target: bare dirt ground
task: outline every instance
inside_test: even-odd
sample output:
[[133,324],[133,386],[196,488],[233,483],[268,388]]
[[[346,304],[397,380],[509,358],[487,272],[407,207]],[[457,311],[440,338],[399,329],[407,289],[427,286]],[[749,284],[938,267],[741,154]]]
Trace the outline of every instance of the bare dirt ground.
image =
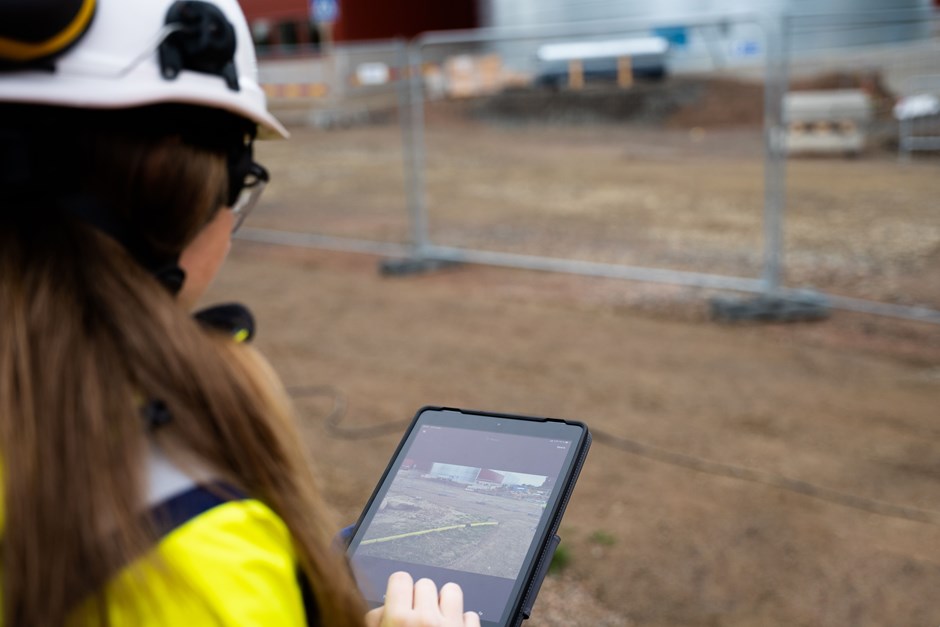
[[[535,609],[533,625],[822,625],[940,625],[940,327],[844,312],[815,324],[722,326],[707,321],[703,291],[649,284],[469,266],[419,276],[382,278],[373,256],[236,242],[229,262],[207,301],[239,300],[252,306],[259,321],[258,343],[296,394],[298,411],[337,524],[355,520],[396,446],[405,422],[425,404],[584,419],[599,434],[560,531],[570,563],[547,581]],[[759,136],[754,129],[654,129],[617,125],[549,128],[447,120],[429,129],[428,189],[435,241],[512,251],[755,276],[760,270],[762,174]],[[936,159],[902,165],[881,151],[851,161],[821,159],[790,162],[787,281],[868,298],[940,307],[940,221]],[[298,129],[292,142],[260,146],[259,156],[275,179],[251,225],[393,241],[406,241],[399,130],[391,125],[320,133]],[[326,422],[345,401],[339,429]],[[402,425],[376,434],[359,429],[386,424]]]

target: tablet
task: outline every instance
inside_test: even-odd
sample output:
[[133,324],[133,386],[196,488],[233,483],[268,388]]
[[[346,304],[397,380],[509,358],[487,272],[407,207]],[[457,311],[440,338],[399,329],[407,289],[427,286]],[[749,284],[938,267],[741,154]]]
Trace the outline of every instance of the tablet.
[[527,616],[558,541],[556,531],[591,443],[588,428],[579,422],[432,407],[418,411],[357,524],[347,550],[360,588],[371,607],[381,606],[389,574],[403,569],[416,579],[430,577],[439,588],[447,582],[459,583],[464,592],[465,610],[478,612],[485,627],[518,625]]

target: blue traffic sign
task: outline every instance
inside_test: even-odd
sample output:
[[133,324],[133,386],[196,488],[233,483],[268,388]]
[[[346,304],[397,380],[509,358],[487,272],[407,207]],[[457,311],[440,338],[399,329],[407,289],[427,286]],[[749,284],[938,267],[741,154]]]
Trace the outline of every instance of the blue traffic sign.
[[310,0],[311,10],[313,20],[319,23],[331,23],[336,21],[339,16],[339,7],[338,0]]

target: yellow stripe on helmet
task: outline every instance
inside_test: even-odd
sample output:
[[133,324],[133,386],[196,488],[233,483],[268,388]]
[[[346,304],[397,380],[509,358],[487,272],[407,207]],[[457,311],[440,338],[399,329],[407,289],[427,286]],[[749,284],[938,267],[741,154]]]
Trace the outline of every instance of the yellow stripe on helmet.
[[54,54],[71,44],[85,32],[94,14],[97,0],[84,0],[79,10],[71,22],[55,36],[37,43],[27,43],[8,38],[0,37],[0,57],[8,60],[23,62],[41,58]]

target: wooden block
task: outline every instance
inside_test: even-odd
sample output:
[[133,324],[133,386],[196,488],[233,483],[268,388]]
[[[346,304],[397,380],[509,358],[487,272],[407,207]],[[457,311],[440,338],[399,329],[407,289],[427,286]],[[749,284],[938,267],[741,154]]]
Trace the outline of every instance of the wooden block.
[[622,88],[627,88],[631,87],[633,83],[632,64],[631,57],[628,56],[618,57],[617,63],[618,71],[618,86]]
[[569,61],[568,68],[569,87],[575,90],[583,89],[584,84],[583,63],[579,60]]
[[289,99],[295,99],[301,96],[301,85],[297,83],[289,83],[283,85],[283,89],[282,96]]

